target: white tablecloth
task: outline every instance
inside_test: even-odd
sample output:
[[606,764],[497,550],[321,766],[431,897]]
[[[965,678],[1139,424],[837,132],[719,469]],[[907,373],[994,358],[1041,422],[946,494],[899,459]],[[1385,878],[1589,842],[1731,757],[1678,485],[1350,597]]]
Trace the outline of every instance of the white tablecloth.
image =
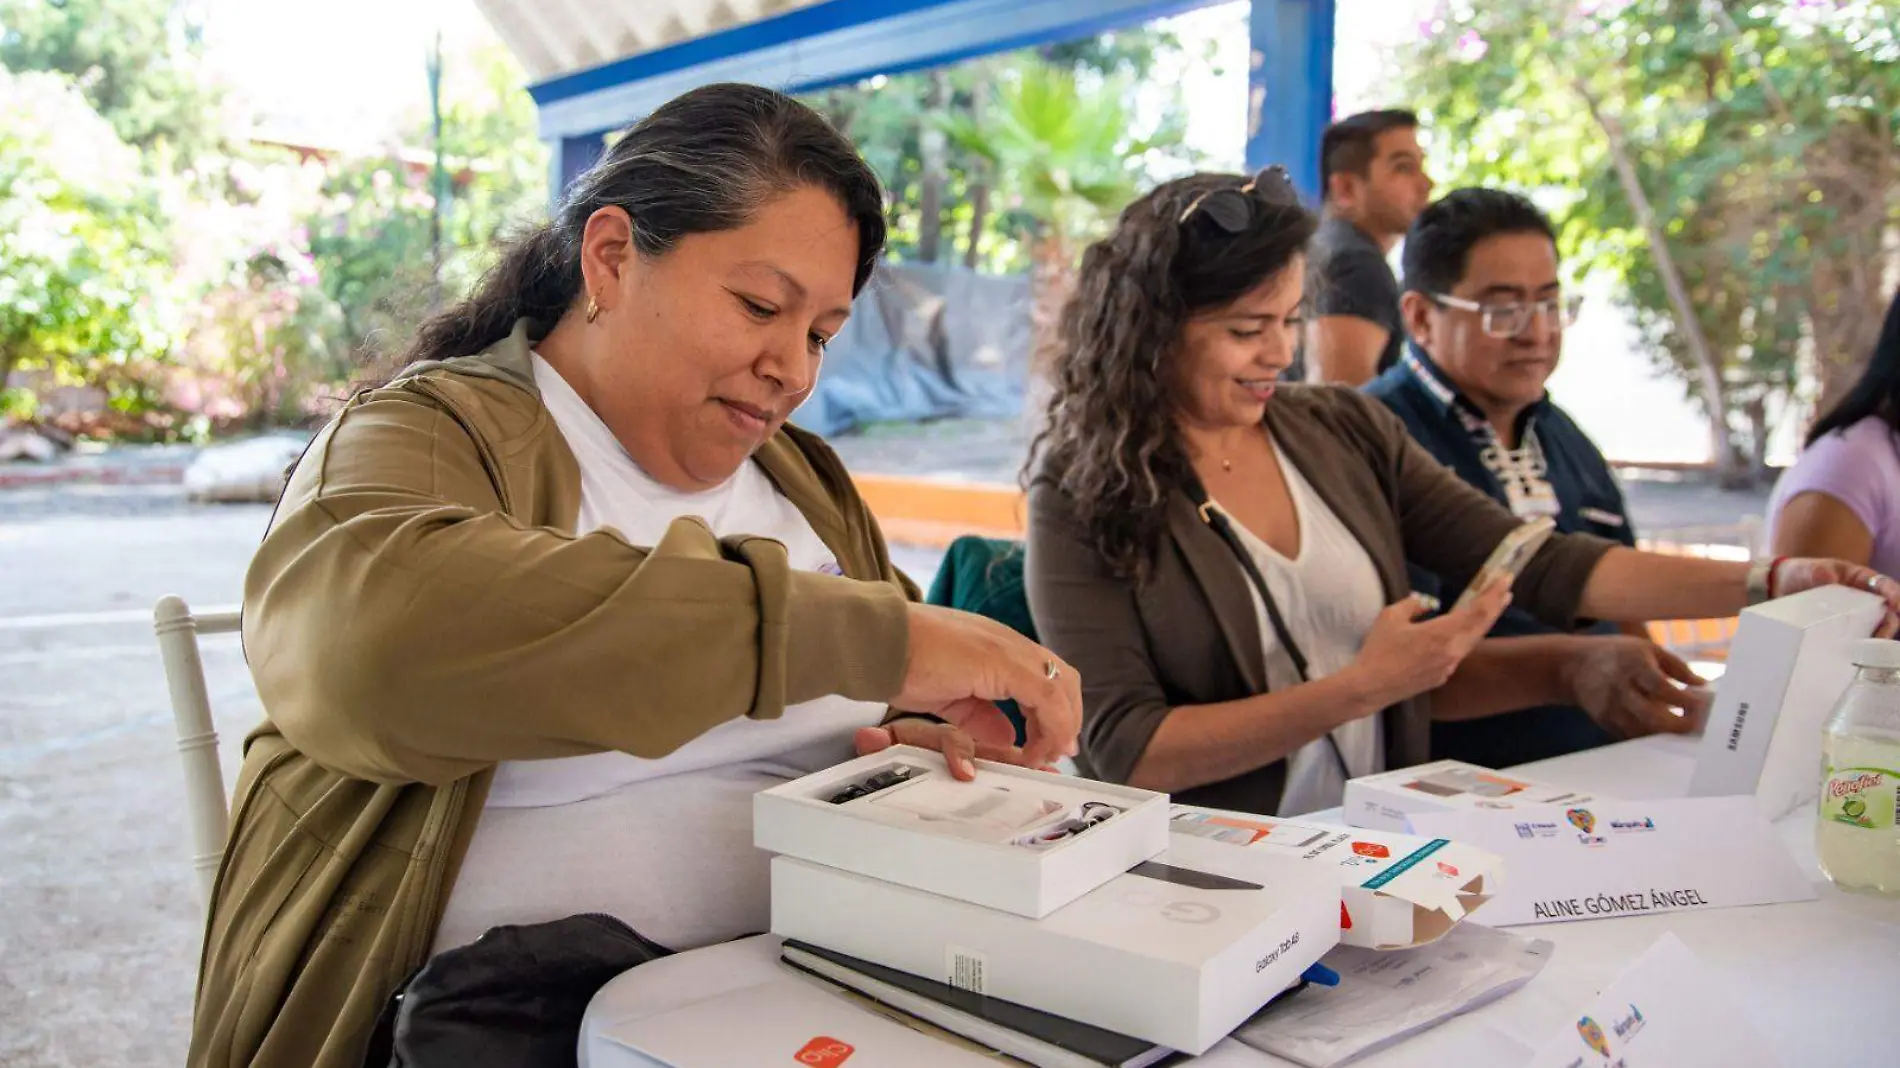
[[[1558,948],[1543,973],[1522,991],[1358,1063],[1365,1068],[1521,1068],[1531,1052],[1574,1022],[1576,1012],[1664,932],[1673,932],[1695,952],[1746,1011],[1787,1068],[1829,1064],[1860,1065],[1894,1064],[1900,1044],[1900,1012],[1890,1002],[1900,991],[1900,903],[1842,893],[1824,880],[1815,861],[1812,812],[1802,811],[1779,824],[1785,842],[1820,886],[1817,902],[1548,924],[1515,930],[1551,940]],[[679,955],[630,971],[601,992],[590,1006],[582,1042],[583,1068],[619,1068],[650,1063],[597,1034],[605,1023],[633,1012],[644,1015],[761,981],[776,968],[777,940],[758,938]],[[1695,740],[1657,736],[1511,769],[1539,781],[1634,801],[1684,796],[1693,763]],[[1193,1062],[1199,1068],[1257,1068],[1290,1063],[1228,1040]]]

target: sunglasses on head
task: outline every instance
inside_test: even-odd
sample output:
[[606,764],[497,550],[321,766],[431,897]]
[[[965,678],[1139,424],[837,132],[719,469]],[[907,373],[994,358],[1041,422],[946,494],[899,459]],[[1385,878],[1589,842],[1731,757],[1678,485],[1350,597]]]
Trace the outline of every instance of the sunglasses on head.
[[1298,206],[1298,196],[1285,167],[1275,164],[1260,170],[1246,183],[1240,187],[1207,191],[1195,198],[1180,215],[1179,223],[1185,225],[1198,214],[1210,220],[1229,235],[1246,232],[1257,220],[1260,206],[1289,207]]

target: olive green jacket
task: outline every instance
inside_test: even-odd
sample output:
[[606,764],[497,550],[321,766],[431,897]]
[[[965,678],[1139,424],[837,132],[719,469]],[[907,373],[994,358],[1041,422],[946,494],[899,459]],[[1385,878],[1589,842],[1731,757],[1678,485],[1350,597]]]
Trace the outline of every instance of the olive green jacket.
[[777,718],[787,706],[829,694],[883,701],[899,691],[909,655],[906,603],[916,592],[892,567],[880,533],[836,456],[815,437],[786,427],[755,458],[835,554],[847,578],[791,569],[782,544],[758,537],[716,538],[702,521],[679,519],[653,548],[635,547],[612,529],[574,536],[581,492],[577,464],[533,385],[526,323],[484,354],[411,368],[393,384],[356,395],[300,460],[246,579],[242,636],[268,720],[248,738],[202,955],[189,1064],[360,1068],[380,1009],[426,957],[497,762],[619,751],[654,759],[734,717]]

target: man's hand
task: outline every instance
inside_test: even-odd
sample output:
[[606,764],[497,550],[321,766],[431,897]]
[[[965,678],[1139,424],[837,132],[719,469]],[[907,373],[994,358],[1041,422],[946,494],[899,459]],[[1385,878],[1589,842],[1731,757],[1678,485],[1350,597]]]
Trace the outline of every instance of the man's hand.
[[1618,635],[1578,638],[1577,651],[1565,665],[1563,675],[1574,703],[1582,708],[1600,725],[1617,738],[1634,738],[1656,733],[1691,733],[1702,728],[1711,702],[1706,680],[1698,677],[1680,657],[1646,639]]

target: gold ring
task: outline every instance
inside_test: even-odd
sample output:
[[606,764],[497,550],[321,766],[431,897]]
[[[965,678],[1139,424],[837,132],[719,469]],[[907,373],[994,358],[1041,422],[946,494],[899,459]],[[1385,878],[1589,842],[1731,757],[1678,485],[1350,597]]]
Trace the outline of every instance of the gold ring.
[[1045,661],[1044,670],[1046,678],[1052,681],[1058,679],[1060,675],[1060,670],[1058,664],[1054,659]]

